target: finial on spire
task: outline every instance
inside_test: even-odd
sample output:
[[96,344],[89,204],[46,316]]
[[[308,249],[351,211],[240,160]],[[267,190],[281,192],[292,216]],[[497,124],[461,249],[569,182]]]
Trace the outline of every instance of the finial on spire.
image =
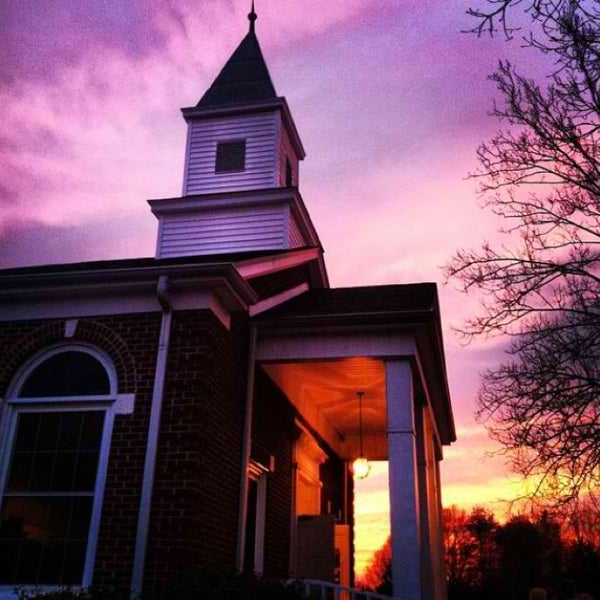
[[251,8],[251,12],[248,14],[248,18],[250,22],[250,31],[254,33],[255,27],[255,22],[257,18],[257,15],[254,8],[254,0],[252,0]]

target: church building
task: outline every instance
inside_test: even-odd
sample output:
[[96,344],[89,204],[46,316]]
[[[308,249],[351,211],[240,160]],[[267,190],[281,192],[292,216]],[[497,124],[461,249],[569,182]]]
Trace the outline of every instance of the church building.
[[348,587],[353,586],[353,479],[368,474],[368,461],[388,461],[394,597],[409,600],[445,599],[439,464],[455,433],[447,382],[437,289],[433,283],[342,288],[330,288],[320,240],[300,192],[300,164],[306,154],[286,98],[277,95],[256,36],[253,9],[248,32],[197,105],[183,110],[187,133],[182,196],[149,200],[158,228],[155,257],[16,268],[0,271],[0,599],[14,598],[14,586],[114,586],[139,592],[163,586],[188,573],[256,572],[267,578],[317,580]]

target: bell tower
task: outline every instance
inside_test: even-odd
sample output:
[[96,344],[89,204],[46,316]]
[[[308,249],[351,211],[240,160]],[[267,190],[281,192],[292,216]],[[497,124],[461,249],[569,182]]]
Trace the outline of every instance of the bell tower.
[[306,154],[285,98],[277,96],[255,32],[256,14],[253,7],[248,17],[250,23],[248,32],[196,106],[181,110],[188,125],[182,196],[178,199],[150,200],[151,210],[159,219],[157,258],[252,251],[277,250],[319,246],[318,238],[298,190],[299,164]]

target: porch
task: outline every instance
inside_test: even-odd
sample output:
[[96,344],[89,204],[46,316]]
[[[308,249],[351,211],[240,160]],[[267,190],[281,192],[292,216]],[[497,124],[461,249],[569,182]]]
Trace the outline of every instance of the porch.
[[[394,597],[412,600],[445,599],[439,466],[442,456],[442,445],[451,443],[455,437],[447,386],[436,290],[432,283],[380,288],[354,288],[346,290],[313,290],[275,309],[254,317],[249,373],[258,368],[264,371],[292,403],[309,433],[314,432],[344,461],[351,464],[361,453],[369,460],[388,460],[389,466],[390,525],[392,538],[392,569],[394,589],[403,591]],[[249,385],[248,401],[250,409],[253,400]],[[292,558],[292,575],[303,575],[295,571]],[[351,591],[335,588],[339,594]]]

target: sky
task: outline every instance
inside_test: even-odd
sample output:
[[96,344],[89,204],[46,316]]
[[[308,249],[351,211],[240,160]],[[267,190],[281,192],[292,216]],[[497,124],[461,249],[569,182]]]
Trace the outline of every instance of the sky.
[[[501,458],[488,456],[496,448],[474,416],[479,372],[501,359],[503,340],[478,340],[466,346],[453,329],[478,308],[476,300],[460,294],[455,283],[444,284],[442,268],[459,248],[475,248],[484,240],[498,239],[498,222],[482,209],[476,182],[466,176],[476,168],[476,147],[500,127],[489,114],[496,92],[488,77],[502,57],[535,72],[540,66],[518,42],[463,33],[474,25],[464,11],[481,0],[256,0],[257,34],[277,92],[287,98],[307,154],[300,170],[299,188],[322,241],[332,287],[433,281],[439,284],[448,371],[458,442],[446,449],[442,469],[444,505],[486,505],[501,515],[517,488]],[[154,255],[157,225],[145,200],[181,195],[186,128],[179,108],[195,105],[247,31],[249,0],[1,0],[0,5],[0,245],[0,267]],[[358,568],[387,536],[387,483],[385,471],[378,465],[358,489]]]

